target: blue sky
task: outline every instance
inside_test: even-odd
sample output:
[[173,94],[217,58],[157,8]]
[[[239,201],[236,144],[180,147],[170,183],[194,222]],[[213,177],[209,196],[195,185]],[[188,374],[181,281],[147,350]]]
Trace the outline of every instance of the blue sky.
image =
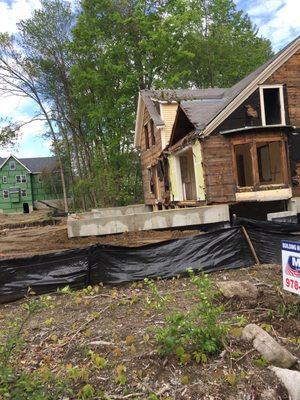
[[[236,0],[237,7],[247,12],[252,20],[259,30],[259,34],[271,40],[274,51],[278,51],[298,35],[300,34],[300,0]],[[49,140],[43,139],[42,135],[44,131],[43,122],[37,121],[23,127],[21,131],[21,135],[16,149],[0,149],[0,157],[4,157],[13,152],[20,157],[34,157],[51,155],[51,144]],[[16,23],[21,19],[25,19],[29,17],[34,9],[39,7],[39,0],[0,0],[0,31],[12,33],[16,32]],[[6,98],[0,97],[0,117],[8,117],[16,121],[29,121],[34,113],[34,106],[30,100],[13,97]]]

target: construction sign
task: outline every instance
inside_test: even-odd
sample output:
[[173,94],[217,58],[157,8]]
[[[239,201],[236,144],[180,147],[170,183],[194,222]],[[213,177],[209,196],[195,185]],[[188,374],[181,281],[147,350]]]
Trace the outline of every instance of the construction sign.
[[282,261],[283,283],[283,288],[288,291],[296,294],[300,295],[300,242],[294,242],[282,240]]

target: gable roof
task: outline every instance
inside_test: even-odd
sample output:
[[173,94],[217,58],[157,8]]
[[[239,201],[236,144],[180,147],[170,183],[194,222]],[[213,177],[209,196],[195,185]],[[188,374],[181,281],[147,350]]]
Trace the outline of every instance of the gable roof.
[[174,89],[152,90],[141,90],[139,93],[135,131],[135,136],[134,145],[138,147],[140,139],[140,134],[142,127],[144,108],[146,107],[156,127],[160,128],[166,126],[159,112],[159,103],[178,103],[182,101],[186,101],[198,99],[221,99],[227,89],[219,88],[209,88],[207,89]]
[[271,75],[297,51],[300,49],[300,36],[298,36],[269,60],[230,88],[228,89],[213,88],[209,89],[191,89],[169,90],[154,91],[148,90],[140,91],[135,133],[135,146],[138,146],[140,140],[139,136],[142,120],[140,113],[144,111],[143,104],[145,104],[156,126],[161,127],[165,125],[155,106],[155,100],[168,102],[173,101],[180,102],[181,107],[197,130],[201,131],[201,136],[207,136],[215,129],[241,104]]
[[202,135],[204,136],[208,135],[222,122],[245,100],[257,89],[259,84],[261,84],[271,75],[295,53],[300,49],[300,35],[291,42],[276,54],[269,60],[233,86],[224,93],[224,101],[211,117],[210,121],[207,123]]
[[45,171],[43,170],[53,171],[57,166],[57,161],[56,157],[47,157],[25,158],[18,158],[13,155],[11,155],[7,158],[0,158],[0,170],[4,164],[12,157],[30,172],[33,173],[37,173]]

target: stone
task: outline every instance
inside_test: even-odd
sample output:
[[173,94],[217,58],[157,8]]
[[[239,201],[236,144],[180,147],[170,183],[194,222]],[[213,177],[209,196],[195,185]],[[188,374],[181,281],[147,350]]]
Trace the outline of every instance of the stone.
[[263,391],[260,396],[262,400],[278,400],[279,398],[276,392],[276,390],[272,389],[267,389]]
[[224,297],[229,299],[234,297],[252,299],[256,299],[258,295],[258,290],[256,286],[252,283],[248,281],[226,281],[224,282],[219,282],[218,285],[219,290],[220,290]]
[[248,324],[243,330],[242,335],[243,339],[248,341],[252,341],[253,347],[265,358],[267,362],[278,367],[286,368],[290,368],[296,363],[298,359],[282,346],[272,337],[265,331],[256,324]]
[[300,372],[292,370],[280,368],[272,366],[270,367],[269,367],[276,375],[288,391],[291,400],[300,400]]

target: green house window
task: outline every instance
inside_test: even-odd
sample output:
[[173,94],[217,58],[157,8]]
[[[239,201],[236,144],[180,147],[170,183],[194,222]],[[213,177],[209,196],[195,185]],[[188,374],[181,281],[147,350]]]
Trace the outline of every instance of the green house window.
[[26,183],[27,179],[26,180],[26,175],[16,175],[15,178],[16,183]]
[[25,189],[22,189],[21,191],[21,195],[22,197],[26,197],[27,195],[27,193]]
[[11,161],[10,160],[9,165],[10,170],[15,170],[16,169],[16,165],[15,161]]
[[9,196],[9,191],[7,190],[3,190],[3,198],[8,198]]
[[7,176],[3,176],[2,178],[2,182],[3,184],[7,183],[8,179],[7,181]]

